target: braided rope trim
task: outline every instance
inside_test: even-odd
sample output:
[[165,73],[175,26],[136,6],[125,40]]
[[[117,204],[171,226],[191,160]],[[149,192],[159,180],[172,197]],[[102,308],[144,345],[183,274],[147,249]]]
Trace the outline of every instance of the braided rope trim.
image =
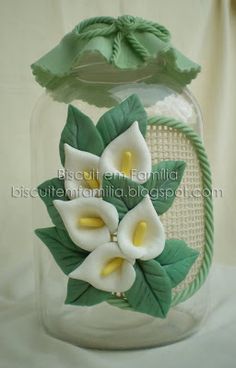
[[147,50],[138,40],[135,36],[134,33],[131,33],[126,35],[126,38],[128,42],[135,52],[141,57],[144,62],[147,61],[150,56],[149,52]]
[[[171,305],[172,307],[186,300],[196,293],[205,281],[209,271],[212,262],[213,250],[213,238],[214,234],[213,213],[213,209],[212,196],[209,195],[204,198],[204,211],[205,233],[205,250],[202,265],[198,274],[192,283],[190,283],[188,287],[180,292],[173,295]],[[212,192],[211,171],[205,149],[199,136],[188,126],[180,121],[170,118],[162,116],[149,119],[148,124],[150,125],[165,126],[179,130],[190,140],[196,152],[202,174],[202,181],[203,189],[207,189],[210,193]],[[119,308],[132,311],[133,309],[125,298],[125,296],[118,297],[114,295],[111,299],[107,300],[108,303]]]
[[78,34],[82,32],[89,26],[99,23],[101,24],[102,23],[109,25],[110,25],[114,22],[114,18],[107,16],[109,17],[104,17],[104,16],[102,17],[95,17],[87,19],[86,19],[81,22],[76,26],[75,27],[73,31]]
[[[163,26],[153,22],[145,20],[144,19],[127,15],[123,15],[116,19],[111,17],[96,17],[85,20],[75,27],[73,31],[79,40],[89,40],[96,37],[105,37],[114,36],[112,55],[110,61],[111,63],[115,63],[119,54],[121,46],[121,40],[125,39],[136,54],[141,58],[143,62],[146,62],[151,56],[145,47],[138,40],[135,35],[135,31],[142,32],[147,32],[151,33],[167,44],[170,40],[170,32]],[[92,29],[89,27],[97,24],[102,24],[107,27]]]
[[114,63],[115,63],[119,55],[121,47],[122,33],[120,32],[118,32],[115,38],[114,38],[112,54],[111,58],[111,62]]

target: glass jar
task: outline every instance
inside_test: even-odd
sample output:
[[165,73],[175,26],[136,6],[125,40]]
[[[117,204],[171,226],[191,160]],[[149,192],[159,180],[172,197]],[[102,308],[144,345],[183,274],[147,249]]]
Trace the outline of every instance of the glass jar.
[[[148,315],[121,309],[105,302],[91,307],[81,307],[64,304],[67,285],[67,278],[58,267],[48,251],[36,237],[34,237],[35,247],[37,300],[42,323],[47,332],[55,337],[79,346],[100,349],[131,349],[144,348],[172,343],[185,338],[197,331],[206,313],[209,295],[207,283],[189,299],[171,308],[166,319],[155,318]],[[202,135],[202,118],[198,105],[189,90],[180,86],[160,73],[152,74],[152,68],[125,73],[116,73],[105,64],[99,64],[96,69],[96,73],[92,72],[94,65],[87,64],[79,67],[74,77],[79,84],[79,91],[72,87],[73,93],[68,95],[69,84],[58,90],[54,90],[53,97],[46,93],[39,99],[32,116],[31,129],[32,184],[34,188],[44,181],[58,175],[58,171],[61,167],[58,150],[60,136],[66,120],[67,106],[64,102],[70,102],[96,122],[103,113],[120,102],[125,98],[134,93],[138,95],[146,110],[149,117],[156,115],[170,116],[180,120],[192,128],[197,134]],[[33,224],[34,228],[51,226],[51,222],[42,203],[39,199],[33,199]],[[59,96],[60,102],[53,100]]]

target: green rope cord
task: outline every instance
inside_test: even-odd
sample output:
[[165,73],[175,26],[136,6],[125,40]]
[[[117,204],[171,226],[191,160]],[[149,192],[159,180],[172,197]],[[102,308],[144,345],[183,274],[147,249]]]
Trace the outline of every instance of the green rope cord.
[[145,61],[150,57],[149,53],[146,49],[137,39],[133,33],[131,33],[126,35],[126,38],[130,45],[137,54],[141,57],[143,61]]
[[[199,273],[192,283],[185,289],[180,292],[173,295],[172,302],[172,307],[184,301],[192,296],[202,285],[207,277],[212,260],[213,252],[213,213],[212,196],[210,195],[204,198],[204,214],[205,246],[204,250],[205,250],[203,261]],[[168,117],[161,116],[149,119],[148,123],[149,125],[164,126],[179,130],[189,139],[194,147],[197,156],[202,174],[202,181],[203,189],[207,189],[210,193],[212,192],[211,173],[209,164],[205,149],[199,136],[188,126],[182,122]],[[106,302],[112,305],[123,309],[132,310],[133,309],[125,298],[118,298],[114,296]]]
[[104,37],[109,36],[117,32],[115,25],[113,23],[106,28],[101,29],[89,30],[79,33],[78,34],[78,39],[82,40],[87,39],[89,40],[96,37]]
[[101,24],[106,24],[110,25],[114,22],[114,18],[110,17],[94,17],[92,18],[86,19],[81,22],[74,28],[73,32],[77,34],[79,34],[85,30],[88,27],[92,25],[100,23]]
[[111,61],[113,63],[115,63],[117,59],[120,52],[120,48],[122,37],[122,33],[120,32],[118,32],[115,38],[113,43],[113,47]]
[[[103,36],[107,36],[111,35],[114,31],[121,32],[125,34],[128,34],[134,31],[147,32],[153,33],[157,37],[164,42],[168,42],[170,39],[170,32],[163,26],[157,23],[151,22],[138,17],[128,16],[130,15],[125,15],[117,18],[107,17],[96,17],[87,19],[83,21],[78,25],[74,28],[73,32],[77,34],[80,39],[90,39],[94,37]],[[103,29],[86,29],[95,24],[107,24],[107,28],[105,33]]]

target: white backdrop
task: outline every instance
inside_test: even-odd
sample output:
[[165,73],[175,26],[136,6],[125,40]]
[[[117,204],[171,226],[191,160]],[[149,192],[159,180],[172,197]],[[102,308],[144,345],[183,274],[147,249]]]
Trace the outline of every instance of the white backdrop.
[[[34,105],[42,90],[33,79],[30,69],[30,64],[51,48],[83,18],[101,15],[117,16],[124,14],[131,14],[153,20],[165,25],[171,32],[174,45],[191,58],[202,65],[203,70],[199,77],[191,85],[191,89],[197,98],[203,111],[205,143],[212,167],[214,186],[223,190],[223,198],[215,199],[215,262],[222,264],[214,268],[213,283],[216,289],[221,284],[222,293],[215,289],[215,300],[220,304],[225,303],[227,318],[231,317],[231,296],[225,301],[226,295],[236,291],[231,280],[236,276],[234,265],[236,265],[236,202],[234,190],[236,183],[236,162],[235,147],[236,125],[236,91],[235,76],[236,54],[236,0],[230,0],[65,0],[0,0],[0,121],[1,185],[0,198],[1,208],[0,225],[1,253],[0,258],[1,276],[0,280],[2,316],[0,321],[4,339],[0,346],[3,350],[3,368],[52,367],[71,367],[82,359],[82,367],[119,367],[123,364],[135,364],[135,354],[124,353],[125,360],[120,363],[121,353],[113,356],[110,352],[104,362],[102,353],[86,352],[61,343],[43,335],[38,329],[33,308],[33,281],[31,207],[30,199],[11,197],[11,186],[23,186],[30,187],[30,141],[29,128],[30,116]],[[196,345],[202,348],[208,342],[210,351],[213,346],[216,351],[212,366],[221,368],[223,356],[227,361],[226,367],[232,367],[230,357],[236,354],[230,348],[235,330],[227,326],[232,320],[224,321],[222,310],[217,315],[209,320],[211,331],[220,328],[220,334],[213,333],[202,338],[201,335],[190,341],[167,348],[143,352],[136,366],[140,367],[147,362],[145,357],[151,358],[149,366],[158,366],[158,362],[166,361],[166,366],[171,366],[172,359],[168,352],[173,351],[173,367],[176,357],[189,365],[192,358],[200,359]],[[218,346],[224,351],[217,360]],[[225,341],[217,340],[219,335],[224,337]],[[21,339],[21,329],[25,335],[25,339]],[[222,323],[216,320],[216,316],[222,319]],[[187,354],[182,349],[188,348]],[[222,330],[224,323],[227,329]]]

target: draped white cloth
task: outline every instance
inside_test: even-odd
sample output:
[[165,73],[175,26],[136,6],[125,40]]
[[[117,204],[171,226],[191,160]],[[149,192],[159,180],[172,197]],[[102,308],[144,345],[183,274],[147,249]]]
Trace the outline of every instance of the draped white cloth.
[[[0,346],[0,366],[5,368],[50,367],[108,367],[134,366],[139,367],[146,365],[151,368],[160,365],[167,367],[185,366],[218,367],[226,366],[228,368],[235,366],[235,340],[236,336],[235,317],[235,294],[236,260],[236,203],[234,190],[236,186],[236,159],[235,148],[236,126],[236,90],[235,77],[236,55],[236,0],[230,0],[115,0],[20,0],[0,0],[0,112],[1,192],[0,238],[1,244],[0,265],[1,273],[0,284],[1,302],[0,332],[2,336]],[[148,351],[119,353],[106,353],[81,350],[48,337],[39,329],[33,304],[34,294],[32,252],[31,207],[30,198],[12,198],[12,187],[30,186],[30,148],[29,125],[31,111],[42,90],[34,81],[29,66],[54,45],[83,18],[101,15],[117,16],[129,13],[162,23],[171,31],[174,45],[188,56],[202,65],[202,73],[191,85],[191,89],[199,101],[204,117],[204,135],[206,147],[212,167],[214,188],[223,189],[223,198],[215,198],[215,261],[225,265],[216,267],[213,272],[213,296],[211,313],[206,324],[200,333],[187,341],[167,347]]]

